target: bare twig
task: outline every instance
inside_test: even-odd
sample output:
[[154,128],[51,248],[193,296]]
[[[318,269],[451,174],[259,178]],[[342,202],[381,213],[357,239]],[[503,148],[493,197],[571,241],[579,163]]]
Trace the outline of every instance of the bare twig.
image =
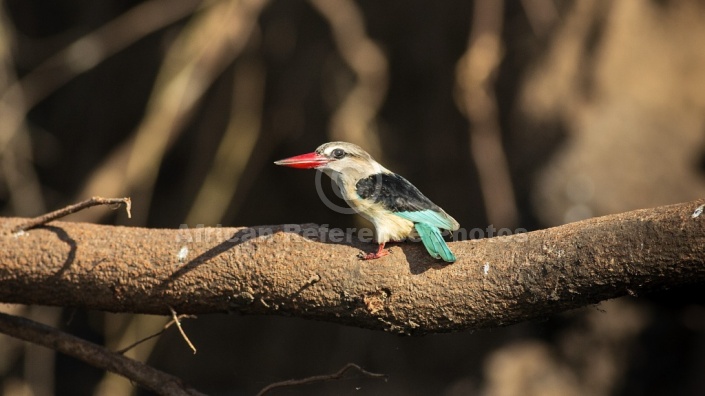
[[[164,333],[166,330],[166,325],[163,329],[156,333],[152,334],[137,341],[121,349],[114,351],[117,353],[123,355],[130,350],[145,342],[149,340],[157,337]],[[168,322],[172,324],[173,321]]]
[[179,317],[174,309],[170,306],[168,307],[170,311],[172,316],[172,320],[176,325],[182,337],[186,342],[193,352],[195,355],[197,351],[193,344],[187,336],[181,325],[181,323]]
[[116,351],[115,352],[119,354],[124,355],[128,351],[145,342],[149,340],[159,336],[164,333],[167,329],[176,323],[179,323],[181,319],[186,318],[197,318],[193,315],[180,314],[177,318],[173,318],[164,325],[162,329],[156,333],[152,334],[137,341],[123,348]]
[[67,206],[61,209],[39,216],[19,225],[12,230],[13,233],[24,231],[41,226],[52,221],[93,206],[104,205],[116,205],[115,210],[121,204],[125,205],[128,217],[131,217],[131,201],[129,197],[119,198],[105,198],[96,196],[81,202]]
[[133,360],[100,346],[40,323],[24,318],[3,313],[0,313],[0,332],[30,342],[50,348],[83,361],[95,367],[119,374],[144,387],[160,394],[177,395],[203,395],[186,385],[178,378],[155,369],[143,363]]
[[353,363],[349,363],[335,373],[326,375],[318,375],[300,379],[294,379],[273,383],[267,386],[260,391],[256,396],[262,396],[271,391],[277,388],[294,386],[311,384],[340,379],[343,377],[348,370],[354,369],[356,370],[365,376],[371,378],[377,378],[386,379],[389,377],[385,374],[373,373],[365,370],[358,365]]

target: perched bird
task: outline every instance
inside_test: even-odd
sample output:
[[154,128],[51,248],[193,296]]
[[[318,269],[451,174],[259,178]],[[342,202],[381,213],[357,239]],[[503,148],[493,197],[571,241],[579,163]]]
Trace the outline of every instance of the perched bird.
[[410,236],[414,230],[418,233],[425,247],[432,257],[453,263],[456,258],[445,242],[439,229],[444,229],[453,231],[459,228],[458,222],[432,202],[405,178],[388,170],[377,162],[366,152],[356,145],[344,142],[330,142],[320,146],[314,152],[276,161],[274,164],[302,169],[318,169],[333,179],[348,205],[374,225],[376,232],[376,240],[379,245],[377,252],[367,254],[363,259],[375,259],[389,254],[384,248],[387,241],[400,241]]

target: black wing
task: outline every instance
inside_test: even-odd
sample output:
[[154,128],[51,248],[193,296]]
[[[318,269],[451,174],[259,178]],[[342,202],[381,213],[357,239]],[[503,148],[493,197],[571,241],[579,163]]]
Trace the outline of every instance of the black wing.
[[443,212],[439,207],[432,202],[425,196],[412,184],[400,175],[388,173],[379,173],[359,180],[356,184],[356,192],[360,198],[371,200],[376,203],[382,204],[384,208],[394,213],[403,212],[412,212],[426,210],[431,210],[439,212]]

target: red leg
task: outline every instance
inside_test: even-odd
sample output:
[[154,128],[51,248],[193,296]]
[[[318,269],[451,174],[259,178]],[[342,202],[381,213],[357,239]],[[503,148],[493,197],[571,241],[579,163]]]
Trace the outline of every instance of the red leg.
[[370,253],[364,256],[362,260],[367,260],[376,259],[385,256],[389,254],[389,251],[384,249],[385,243],[380,243],[379,246],[378,251],[375,253]]

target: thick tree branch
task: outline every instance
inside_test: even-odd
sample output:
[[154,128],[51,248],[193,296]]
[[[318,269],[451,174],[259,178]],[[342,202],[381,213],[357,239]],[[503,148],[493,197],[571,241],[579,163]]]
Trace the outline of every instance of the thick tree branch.
[[613,215],[514,236],[450,243],[459,260],[448,266],[430,258],[419,243],[392,244],[392,254],[376,261],[362,261],[355,258],[360,249],[372,249],[371,243],[330,242],[340,235],[313,225],[262,226],[250,228],[146,229],[57,222],[14,236],[11,230],[26,219],[0,218],[0,302],[66,306],[122,312],[169,314],[169,307],[186,314],[233,311],[242,313],[291,315],[413,335],[499,326],[541,317],[623,295],[705,280],[705,200],[698,201]]

